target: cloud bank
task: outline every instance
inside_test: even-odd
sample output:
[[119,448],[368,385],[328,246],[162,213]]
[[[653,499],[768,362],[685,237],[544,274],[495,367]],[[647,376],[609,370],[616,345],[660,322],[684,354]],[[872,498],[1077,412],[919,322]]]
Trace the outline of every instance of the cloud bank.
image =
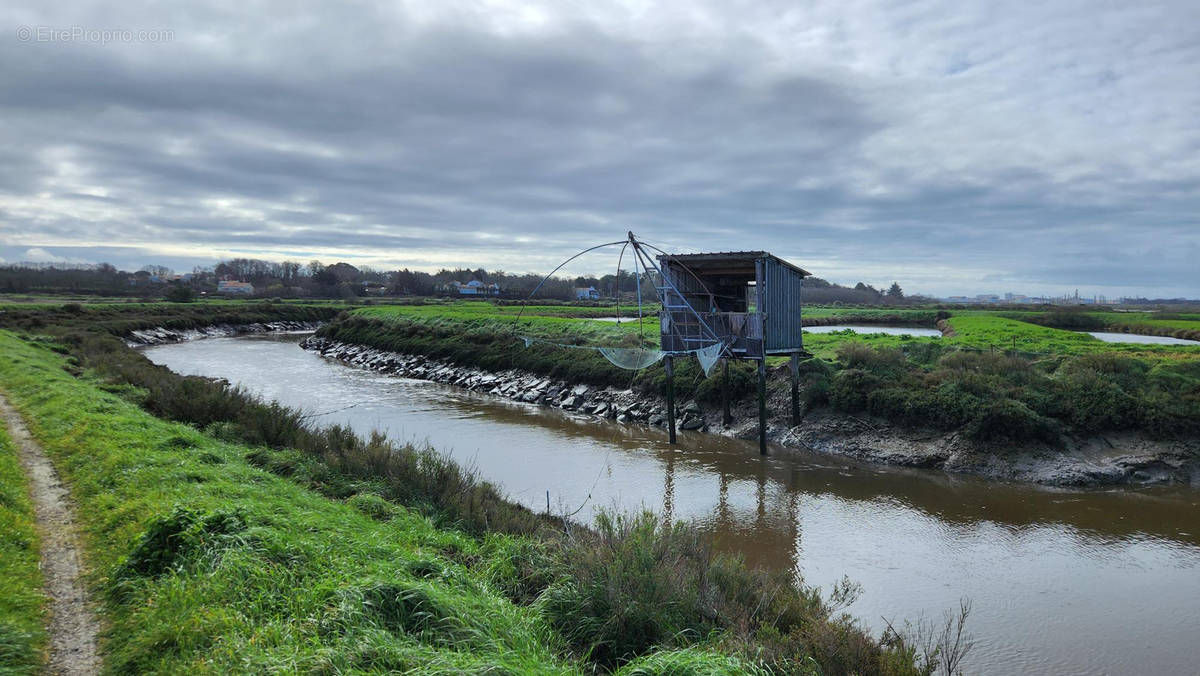
[[[329,260],[422,268],[461,265],[546,271],[574,252],[633,230],[666,249],[688,250],[768,249],[835,281],[903,282],[907,289],[938,293],[995,291],[1058,292],[1077,287],[1106,294],[1200,295],[1200,116],[1200,6],[1192,2],[1128,5],[1064,2],[1033,5],[854,2],[523,3],[450,1],[424,4],[214,3],[206,5],[43,3],[0,8],[0,107],[0,255],[15,259],[32,247],[65,258],[99,260],[114,250],[143,254],[135,263],[197,261],[230,255]],[[168,41],[21,40],[20,27],[170,30]]]

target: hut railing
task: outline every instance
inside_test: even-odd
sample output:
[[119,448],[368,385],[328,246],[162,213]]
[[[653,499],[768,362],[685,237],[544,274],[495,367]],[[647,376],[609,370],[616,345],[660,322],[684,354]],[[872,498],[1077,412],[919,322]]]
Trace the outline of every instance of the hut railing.
[[662,311],[661,320],[662,349],[666,351],[681,351],[692,350],[710,345],[714,342],[711,333],[700,324],[700,320],[721,339],[729,343],[732,351],[754,355],[761,354],[763,339],[763,317],[761,313],[713,312],[694,313],[683,310]]

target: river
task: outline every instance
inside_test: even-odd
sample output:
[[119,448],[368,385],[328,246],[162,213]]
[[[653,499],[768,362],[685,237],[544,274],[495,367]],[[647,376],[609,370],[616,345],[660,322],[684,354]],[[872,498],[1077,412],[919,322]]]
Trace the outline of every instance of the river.
[[544,511],[549,490],[552,510],[586,520],[599,508],[646,508],[699,522],[724,548],[740,552],[755,565],[795,570],[808,583],[827,589],[845,574],[865,590],[848,610],[878,634],[886,620],[937,618],[967,597],[975,607],[967,627],[977,640],[965,663],[968,673],[1083,674],[1107,673],[1200,674],[1200,490],[1185,487],[1071,491],[858,463],[846,459],[774,449],[771,457],[759,457],[755,443],[696,433],[681,433],[678,448],[669,446],[661,429],[602,422],[432,383],[393,377],[343,366],[298,348],[296,335],[261,335],[199,340],[144,349],[147,357],[180,373],[225,378],[267,398],[317,414],[316,421],[346,423],[362,433],[379,428],[395,438],[429,444],[478,469],[516,500]]

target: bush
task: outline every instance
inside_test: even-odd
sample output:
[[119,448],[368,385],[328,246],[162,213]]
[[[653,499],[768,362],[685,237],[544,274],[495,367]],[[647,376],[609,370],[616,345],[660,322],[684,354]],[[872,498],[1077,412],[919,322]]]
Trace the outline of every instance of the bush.
[[852,412],[860,411],[866,408],[869,395],[881,382],[877,376],[860,369],[849,368],[838,372],[831,381],[829,392],[829,402],[835,408],[843,411]]
[[694,642],[704,635],[713,618],[706,618],[701,611],[703,577],[707,572],[713,554],[694,531],[678,525],[664,527],[653,514],[644,513],[638,517],[611,516],[602,513],[597,517],[594,541],[577,541],[565,557],[570,570],[544,593],[539,602],[546,617],[572,647],[605,667],[614,667],[668,641]]
[[[572,648],[607,669],[629,662],[621,673],[713,673],[705,670],[693,672],[696,662],[681,655],[631,662],[652,649],[686,649],[719,632],[724,643],[752,661],[765,663],[776,673],[912,673],[912,660],[908,659],[908,671],[886,669],[892,654],[851,621],[830,619],[835,607],[825,604],[817,591],[803,586],[790,571],[769,572],[747,568],[740,558],[713,554],[709,540],[693,525],[663,524],[654,514],[646,513],[631,517],[598,515],[595,533],[582,532],[560,542],[557,554],[562,573],[537,601],[546,618]],[[834,593],[835,605],[849,603],[856,588],[849,584]],[[660,671],[672,664],[681,671]]]
[[978,440],[1008,439],[1014,441],[1026,441],[1038,439],[1049,442],[1058,441],[1058,426],[1051,420],[1039,415],[1020,402],[1008,399],[986,403],[966,427],[967,435]]
[[863,343],[857,342],[850,342],[839,346],[837,350],[838,359],[848,368],[865,370],[880,375],[887,375],[901,372],[907,369],[907,361],[903,351],[897,348],[873,348]]
[[1064,311],[1046,312],[1029,318],[1026,321],[1048,327],[1076,331],[1100,331],[1107,327],[1106,322],[1100,318],[1093,315],[1078,311]]
[[189,303],[194,301],[197,295],[194,289],[189,285],[175,283],[168,288],[164,295],[165,300],[178,303]]
[[1060,390],[1058,397],[1063,403],[1062,409],[1068,421],[1074,426],[1083,430],[1124,429],[1131,426],[1136,420],[1137,401],[1127,393],[1115,382],[1090,369],[1071,369],[1058,383]]

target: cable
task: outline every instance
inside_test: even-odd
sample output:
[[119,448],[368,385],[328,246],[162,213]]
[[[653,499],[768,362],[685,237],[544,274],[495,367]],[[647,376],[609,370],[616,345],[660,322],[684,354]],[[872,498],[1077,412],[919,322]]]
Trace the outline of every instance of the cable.
[[612,242],[599,245],[588,248],[572,256],[555,268],[534,288],[523,302],[520,310],[514,321],[513,328],[514,332],[519,321],[528,302],[539,289],[560,269],[573,260],[591,251],[605,247],[628,243],[628,239],[622,241]]

